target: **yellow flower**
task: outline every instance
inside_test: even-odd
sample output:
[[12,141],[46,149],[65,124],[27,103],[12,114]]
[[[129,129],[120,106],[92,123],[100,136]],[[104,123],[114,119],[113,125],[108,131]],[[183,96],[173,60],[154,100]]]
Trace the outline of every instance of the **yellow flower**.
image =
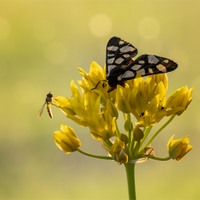
[[92,62],[91,67],[90,65],[90,70],[88,74],[82,69],[80,68],[78,68],[83,78],[83,80],[79,81],[78,81],[81,88],[82,88],[83,92],[89,91],[90,90],[96,86],[98,82],[102,80],[106,80],[106,78],[105,74],[103,70],[96,62]]
[[68,118],[72,119],[75,122],[84,127],[89,127],[91,133],[93,137],[97,140],[102,140],[100,139],[106,140],[115,135],[113,131],[112,130],[112,121],[113,117],[118,117],[118,112],[111,100],[107,99],[106,98],[105,108],[100,106],[101,98],[100,94],[99,96],[94,95],[94,92],[90,91],[86,92],[82,97],[77,87],[74,82],[73,80],[71,83],[72,98],[67,99],[63,97],[56,97],[55,100],[58,105]]
[[138,73],[136,78],[127,82],[126,88],[119,86],[117,87],[116,100],[115,102],[119,110],[125,113],[131,113],[135,116],[137,120],[136,124],[142,127],[146,127],[151,124],[155,124],[159,122],[167,113],[163,107],[166,97],[167,83],[167,77],[165,74],[157,75],[153,75],[148,77],[144,83],[143,79]]
[[[82,90],[83,94],[87,94],[86,93],[91,91],[92,89],[92,94],[94,97],[95,98],[100,95],[101,97],[101,101],[102,105],[106,104],[106,100],[110,98],[113,102],[115,98],[115,91],[108,93],[107,91],[109,90],[109,86],[107,82],[105,70],[107,69],[104,66],[104,71],[96,62],[92,62],[89,73],[87,74],[83,69],[79,68],[80,73],[82,76],[82,80],[79,80],[78,83]],[[95,90],[94,88],[97,86],[97,87]]]
[[165,109],[166,109],[168,113],[167,115],[175,114],[180,115],[182,115],[189,105],[192,100],[192,98],[191,96],[194,88],[191,88],[189,91],[187,86],[186,86],[177,90],[171,95],[170,96],[167,101],[165,105]]
[[76,114],[71,106],[69,101],[68,98],[60,96],[56,97],[55,96],[55,100],[56,102],[58,107],[67,115],[76,115]]
[[111,156],[120,164],[129,162],[128,161],[128,155],[126,153],[126,146],[125,142],[122,141],[117,137],[116,136],[116,140],[112,146],[109,151],[109,154],[113,155]]
[[131,111],[128,101],[128,95],[130,91],[130,89],[128,88],[123,88],[123,87],[119,85],[120,86],[117,86],[116,98],[115,102],[117,106],[118,110],[122,111],[124,113],[130,113]]
[[55,135],[53,137],[58,147],[66,153],[68,154],[73,152],[80,148],[81,144],[80,140],[79,140],[74,131],[71,127],[61,124],[60,125],[60,131],[55,131],[54,133]]
[[175,140],[173,140],[174,135],[173,135],[168,143],[167,147],[168,149],[169,154],[172,159],[176,159],[178,161],[182,160],[185,155],[194,147],[190,145],[189,144],[189,138],[187,138],[187,136],[183,138]]

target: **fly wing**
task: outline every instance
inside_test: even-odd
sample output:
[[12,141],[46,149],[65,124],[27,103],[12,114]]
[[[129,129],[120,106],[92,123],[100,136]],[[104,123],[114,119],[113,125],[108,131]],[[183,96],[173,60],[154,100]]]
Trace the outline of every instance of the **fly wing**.
[[38,118],[42,115],[46,102],[45,102],[39,111],[37,117]]
[[132,60],[133,57],[137,55],[137,50],[134,46],[118,37],[112,37],[109,41],[106,48],[106,75],[108,80],[110,76],[111,77],[117,77],[122,74],[126,71],[126,69]]
[[125,73],[118,77],[118,81],[121,81],[133,79],[136,77],[137,72],[138,72],[143,76],[170,72],[174,70],[178,67],[178,64],[171,60],[170,59],[154,55],[150,55],[144,54],[137,58],[134,62],[130,64]]

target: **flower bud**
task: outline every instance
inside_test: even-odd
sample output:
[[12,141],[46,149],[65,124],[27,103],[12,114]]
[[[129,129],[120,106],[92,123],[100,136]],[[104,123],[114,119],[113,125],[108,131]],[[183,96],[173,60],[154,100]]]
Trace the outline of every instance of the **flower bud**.
[[133,129],[133,124],[131,120],[128,119],[125,121],[124,128],[126,131],[132,131]]
[[111,116],[114,117],[118,118],[118,112],[115,106],[110,99],[107,99],[107,108]]
[[136,141],[140,141],[144,136],[143,131],[137,126],[136,126],[133,131],[134,140]]
[[169,155],[172,159],[176,159],[178,161],[182,160],[185,155],[193,148],[190,144],[189,146],[189,138],[187,138],[187,136],[183,138],[175,140],[173,140],[174,135],[173,135],[168,143],[167,147],[168,149]]
[[126,135],[122,133],[121,132],[120,139],[120,140],[126,144],[127,144],[129,140],[127,136],[128,135]]
[[127,163],[128,161],[128,155],[126,153],[126,146],[124,142],[122,141],[117,137],[116,140],[112,146],[109,151],[109,154],[112,155],[113,159],[117,161],[119,163],[117,164]]
[[60,125],[61,131],[57,131],[53,133],[55,134],[53,137],[57,146],[67,154],[71,153],[75,151],[80,148],[81,144],[80,140],[79,140],[74,131],[71,127],[61,124]]
[[172,94],[171,94],[166,103],[165,107],[168,112],[168,116],[169,115],[173,114],[182,115],[189,105],[192,100],[192,98],[191,96],[194,88],[192,88],[188,90],[188,87],[186,86],[177,90]]
[[128,102],[127,95],[128,97],[128,91],[130,91],[126,88],[123,88],[123,87],[119,85],[117,88],[116,96],[116,100],[115,102],[117,106],[118,110],[122,111],[124,113],[129,113],[131,112],[129,103]]

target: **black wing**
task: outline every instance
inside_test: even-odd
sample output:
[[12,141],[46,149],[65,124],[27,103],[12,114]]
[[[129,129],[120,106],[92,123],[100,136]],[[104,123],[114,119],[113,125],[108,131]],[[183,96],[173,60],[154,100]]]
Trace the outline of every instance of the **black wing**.
[[137,50],[134,46],[118,37],[112,37],[109,41],[107,45],[106,52],[106,74],[108,81],[110,77],[111,78],[117,78],[117,77],[125,72],[127,67],[129,66],[130,62],[132,62],[132,58],[137,55]]
[[137,72],[138,72],[143,76],[151,75],[155,74],[166,73],[175,70],[178,66],[178,64],[171,60],[170,59],[154,55],[149,55],[146,54],[139,56],[137,59],[126,68],[126,71],[117,78],[118,82],[133,79],[136,77]]

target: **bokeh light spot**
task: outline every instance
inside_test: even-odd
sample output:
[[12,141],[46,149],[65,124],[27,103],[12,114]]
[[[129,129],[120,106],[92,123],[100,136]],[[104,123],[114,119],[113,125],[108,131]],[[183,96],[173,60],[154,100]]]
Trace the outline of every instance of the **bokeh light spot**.
[[6,39],[9,35],[10,33],[10,26],[9,22],[5,19],[4,18],[0,18],[0,40]]
[[103,37],[107,35],[111,32],[112,26],[112,22],[111,20],[107,15],[103,14],[97,14],[99,15],[95,15],[90,21],[89,26],[90,30],[92,33],[94,35],[98,37]]
[[152,39],[157,37],[160,31],[160,25],[157,19],[156,19],[152,17],[146,17],[144,18],[140,21],[140,22],[138,27],[140,35],[146,39]]
[[39,41],[46,42],[50,41],[54,38],[55,34],[55,28],[53,24],[51,22],[47,21],[39,21],[39,22],[35,24],[34,30],[34,34],[35,38],[39,40]]
[[66,59],[67,51],[66,47],[61,43],[57,42],[53,42],[48,45],[47,46],[45,50],[45,56],[48,62],[52,64],[56,64],[55,65],[64,63],[65,59]]

